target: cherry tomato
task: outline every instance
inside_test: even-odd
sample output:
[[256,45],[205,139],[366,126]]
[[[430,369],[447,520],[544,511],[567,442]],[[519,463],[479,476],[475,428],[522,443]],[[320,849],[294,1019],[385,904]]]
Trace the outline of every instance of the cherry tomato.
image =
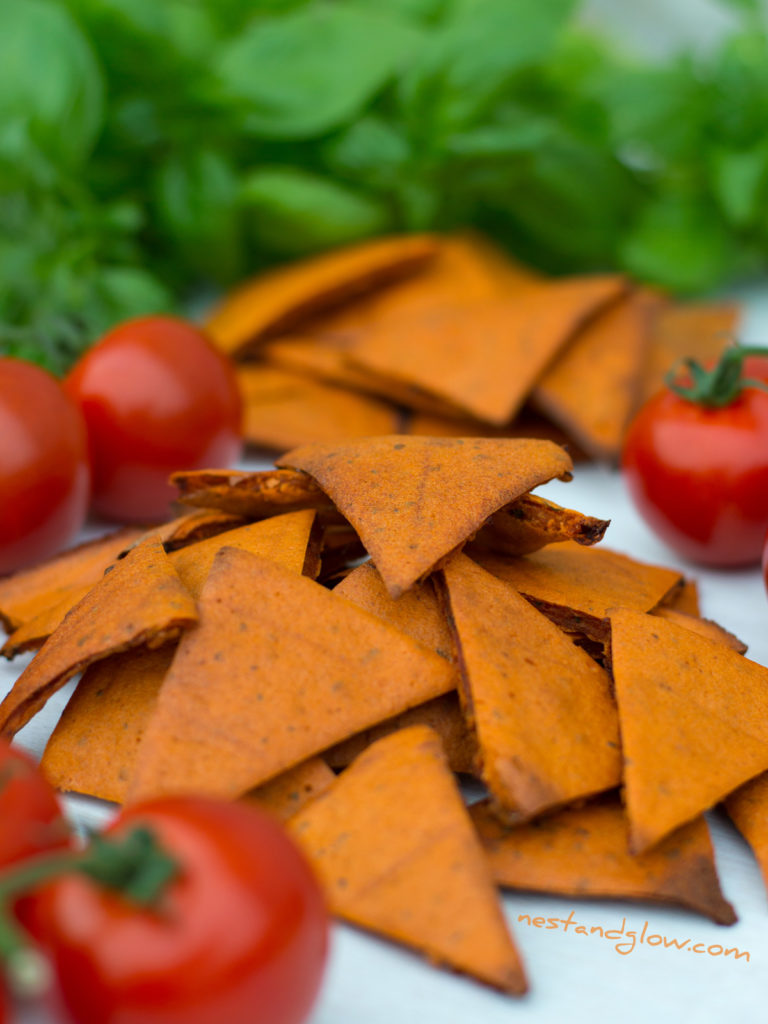
[[121,895],[80,876],[70,874],[38,890],[29,926],[50,956],[54,968],[60,1013],[77,1024],[298,1024],[305,1019],[316,997],[326,957],[328,921],[319,887],[301,854],[276,822],[251,805],[196,798],[165,798],[132,807],[121,814],[107,833],[124,834],[129,826],[147,825],[181,869],[153,910],[138,908]]
[[198,328],[180,319],[157,316],[130,320],[108,333],[78,362],[63,384],[82,410],[87,426],[93,477],[93,509],[107,518],[142,521],[166,518],[175,492],[166,481],[174,470],[226,466],[237,460],[241,450],[241,402],[233,367]]
[[[768,521],[768,392],[746,386],[728,405],[712,408],[690,401],[667,389],[648,401],[630,426],[625,442],[622,464],[630,493],[641,515],[662,540],[684,557],[700,564],[725,567],[758,564]],[[757,360],[746,360],[746,377],[760,369]]]
[[54,791],[30,757],[0,738],[0,868],[49,850],[66,847],[69,841],[69,833]]
[[768,592],[768,532],[766,535],[763,551],[762,564],[763,573],[765,581],[766,589]]
[[85,429],[79,412],[52,376],[38,367],[15,359],[3,358],[0,362],[0,574],[8,573],[22,566],[49,557],[84,525],[89,495],[89,475]]

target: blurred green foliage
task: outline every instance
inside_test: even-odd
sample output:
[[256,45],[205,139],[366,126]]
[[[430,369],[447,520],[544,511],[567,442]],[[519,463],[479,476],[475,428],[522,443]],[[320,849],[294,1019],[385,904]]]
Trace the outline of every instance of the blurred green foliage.
[[578,0],[167,0],[16,0],[0,5],[0,352],[22,355],[60,372],[109,325],[127,316],[177,307],[200,286],[225,286],[261,266],[381,232],[476,225],[533,264],[555,273],[619,267],[680,293],[699,293],[766,265],[768,253],[768,39],[758,0],[722,0],[735,20],[734,32],[706,57],[682,52],[655,62],[631,56],[578,25]]

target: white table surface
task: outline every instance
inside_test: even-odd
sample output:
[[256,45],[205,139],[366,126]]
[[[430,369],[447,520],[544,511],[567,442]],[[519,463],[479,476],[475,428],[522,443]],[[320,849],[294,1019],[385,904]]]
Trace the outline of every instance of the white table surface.
[[[740,917],[737,924],[727,929],[690,913],[640,903],[564,899],[521,893],[505,894],[504,905],[527,967],[532,992],[522,999],[501,996],[474,982],[425,965],[417,956],[344,926],[335,926],[329,968],[320,1000],[308,1024],[498,1024],[513,1020],[526,1024],[586,1024],[609,1019],[634,1024],[655,1019],[693,1024],[753,1023],[768,1018],[768,897],[748,847],[718,811],[710,815],[722,887]],[[579,465],[570,484],[556,482],[539,491],[561,503],[613,521],[603,544],[642,560],[679,567],[699,581],[703,615],[715,619],[749,644],[749,657],[768,666],[768,602],[759,571],[715,572],[699,570],[675,557],[647,530],[630,505],[620,473],[602,467]],[[647,920],[648,933],[709,944],[716,943],[749,951],[749,961],[644,945],[624,956],[617,952],[613,941],[554,930],[541,930],[516,923],[518,915],[566,918],[572,909],[578,922],[610,928],[641,931]],[[39,755],[71,690],[71,683],[19,735],[19,743]],[[744,292],[746,314],[743,335],[749,341],[768,337],[768,291]],[[66,801],[76,821],[92,824],[104,819],[106,804],[75,798]],[[5,693],[29,659],[25,657],[0,667],[0,695]],[[18,1024],[50,1024],[44,1012],[32,1009],[19,1015]],[[243,465],[255,468],[266,464],[252,459]]]

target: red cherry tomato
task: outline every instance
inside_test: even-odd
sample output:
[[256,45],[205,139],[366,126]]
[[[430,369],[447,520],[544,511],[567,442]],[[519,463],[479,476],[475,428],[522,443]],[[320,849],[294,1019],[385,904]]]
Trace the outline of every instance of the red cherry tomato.
[[65,388],[80,406],[86,421],[93,474],[93,508],[107,518],[144,521],[166,517],[175,492],[166,481],[174,470],[228,466],[238,458],[241,450],[241,402],[233,367],[198,328],[180,319],[158,316],[130,320],[108,333],[79,361],[64,382]]
[[768,592],[768,532],[766,535],[763,551],[762,564],[763,573],[765,581],[766,589]]
[[326,957],[328,921],[319,887],[301,854],[276,822],[251,805],[192,798],[166,798],[133,807],[122,813],[108,833],[124,834],[129,826],[147,825],[180,867],[180,875],[169,884],[156,909],[140,909],[121,895],[80,876],[68,875],[40,889],[32,898],[31,929],[52,959],[58,992],[59,1012],[77,1024],[301,1024],[316,998]]
[[0,868],[53,849],[67,847],[69,840],[69,831],[64,821],[55,793],[31,758],[4,740],[0,740]]
[[89,493],[89,473],[85,430],[80,414],[52,376],[38,367],[15,359],[0,359],[0,575],[50,556],[81,528],[86,515]]
[[[645,404],[631,425],[625,441],[622,464],[630,493],[643,518],[664,541],[686,559],[703,564],[722,567],[758,564],[768,521],[768,392],[747,386],[729,405],[713,408],[698,404],[665,389]],[[747,359],[744,376],[754,376],[766,360]]]

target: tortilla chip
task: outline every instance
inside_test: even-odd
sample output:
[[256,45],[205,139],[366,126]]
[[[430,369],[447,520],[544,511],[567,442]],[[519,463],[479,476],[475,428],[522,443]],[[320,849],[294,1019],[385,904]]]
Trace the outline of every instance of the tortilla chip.
[[335,588],[334,593],[345,598],[394,626],[424,646],[429,648],[448,660],[453,660],[453,643],[449,627],[444,617],[432,584],[429,580],[415,586],[396,600],[390,596],[379,573],[370,562],[357,567]]
[[250,518],[261,518],[302,509],[316,509],[332,507],[330,500],[307,473],[285,469],[254,472],[231,470],[202,470],[173,473],[169,481],[179,489],[178,500],[186,504],[215,509]]
[[0,706],[0,733],[10,738],[31,719],[61,686],[94,662],[136,646],[157,647],[197,622],[195,602],[182,583],[158,539],[150,537],[115,565],[71,611],[18,679]]
[[710,639],[724,644],[739,654],[745,654],[749,648],[744,642],[714,621],[706,619],[680,611],[676,608],[662,605],[653,610],[651,614],[676,623],[681,626]]
[[630,294],[603,310],[575,335],[537,384],[532,396],[534,404],[578,441],[581,447],[596,459],[618,460],[626,428],[640,400],[641,383],[649,342],[649,316],[646,304],[637,294]]
[[155,650],[145,649],[132,650],[106,658],[88,668],[79,682],[48,742],[40,765],[48,780],[60,790],[84,794],[119,803],[124,803],[133,772],[140,740],[151,716],[163,681],[172,661],[177,644],[170,642]]
[[768,668],[755,664],[723,645],[655,616],[619,609],[611,614],[611,642],[613,671],[625,759],[625,789],[632,852],[642,853],[679,826],[695,818],[744,783],[768,768]]
[[379,739],[414,725],[428,726],[439,735],[449,765],[454,772],[473,775],[477,774],[478,756],[477,743],[474,735],[467,725],[460,707],[457,694],[449,693],[411,709],[373,728],[357,734],[322,753],[325,760],[333,769],[345,768],[365,750]]
[[680,584],[680,574],[674,570],[644,564],[616,552],[601,548],[585,548],[570,541],[553,547],[548,547],[523,558],[512,558],[488,552],[474,551],[471,556],[487,570],[511,585],[538,609],[565,631],[584,635],[604,646],[609,642],[610,628],[607,619],[609,609],[620,606],[648,612]]
[[261,354],[268,367],[300,376],[307,380],[320,381],[362,394],[376,397],[397,405],[413,407],[435,415],[457,415],[459,411],[453,406],[406,383],[385,378],[349,363],[349,354],[357,343],[363,329],[359,328],[354,334],[337,333],[312,335],[305,333],[279,338],[264,345]]
[[105,570],[129,545],[143,536],[144,531],[137,528],[123,528],[63,552],[54,558],[31,568],[22,570],[0,580],[0,621],[9,633],[44,610],[59,602],[70,588],[88,583],[96,583],[103,575]]
[[307,760],[248,793],[242,799],[255,803],[282,821],[286,821],[321,794],[329,789],[335,782],[335,775],[322,758],[316,756]]
[[732,924],[737,920],[733,908],[724,898],[720,888],[709,830],[702,816],[677,830],[654,849],[636,857],[630,855],[627,848],[629,831],[626,817],[618,797],[610,795],[579,808],[570,808],[527,825],[509,828],[499,823],[486,801],[472,805],[470,814],[486,850],[497,884],[514,889],[587,898],[620,898],[646,900],[680,906],[705,916],[720,924]]
[[434,258],[437,250],[436,240],[426,234],[376,239],[330,252],[259,275],[226,297],[213,312],[206,325],[207,331],[220,349],[232,355],[240,356],[271,334],[294,327],[310,315],[332,307],[385,283],[418,271]]
[[241,549],[277,562],[299,575],[304,568],[310,535],[315,515],[314,510],[302,510],[272,517],[268,519],[235,529],[175,552],[169,557],[182,582],[195,598],[199,597],[217,554],[224,547]]
[[758,862],[766,887],[768,887],[768,773],[763,773],[738,789],[725,799],[725,809],[736,827],[751,848]]
[[90,591],[95,584],[88,583],[71,587],[61,593],[59,600],[43,609],[34,617],[26,621],[10,635],[0,652],[3,656],[10,660],[19,654],[39,649],[52,633],[57,629],[71,609],[75,607]]
[[491,796],[494,813],[507,823],[523,821],[568,802],[618,786],[621,780],[621,756],[617,713],[607,673],[511,587],[476,565],[466,555],[458,555],[445,565],[438,580],[455,639],[461,675],[459,691],[465,715],[477,733],[482,776]]
[[440,747],[440,740],[430,729],[419,726],[398,732],[371,746],[336,782],[334,786],[291,819],[289,830],[305,851],[320,878],[333,913],[358,926],[415,949],[434,963],[468,974],[502,991],[521,995],[527,987],[522,964],[506,924],[486,859]]
[[372,323],[390,321],[400,316],[417,314],[455,304],[458,298],[463,302],[473,302],[506,297],[543,280],[531,270],[514,261],[481,236],[473,233],[439,237],[437,255],[422,272],[372,294],[366,304],[364,328],[369,327]]
[[627,287],[623,278],[615,276],[575,278],[533,286],[524,286],[516,297],[467,302],[463,296],[452,298],[451,303],[385,320],[360,339],[349,356],[354,364],[376,374],[416,386],[480,420],[499,426],[509,422],[523,403],[538,378],[574,332]]
[[305,446],[284,455],[280,464],[310,473],[357,532],[376,565],[391,596],[396,598],[433,570],[442,559],[461,546],[480,528],[490,515],[538,485],[556,477],[568,480],[572,466],[568,453],[549,442],[532,440],[446,439],[389,436],[335,444]]
[[281,452],[305,443],[396,432],[399,422],[399,413],[395,408],[371,398],[343,389],[322,384],[285,371],[259,365],[242,367],[238,371],[238,380],[244,404],[244,439],[251,444]]
[[310,580],[249,552],[225,548],[219,552],[200,596],[200,625],[183,638],[141,746],[130,800],[179,791],[227,797],[237,796],[351,735],[450,690],[454,683],[453,666],[383,622]]
[[730,303],[726,304],[692,304],[662,307],[655,313],[649,354],[647,359],[643,383],[643,400],[648,399],[664,387],[666,374],[684,358],[692,357],[703,363],[715,362],[737,331],[740,312],[738,305]]
[[536,495],[527,494],[492,516],[468,545],[468,553],[486,550],[502,554],[518,556],[531,553],[551,544],[571,540],[580,545],[591,546],[602,539],[610,522],[585,515],[577,511],[563,508]]

